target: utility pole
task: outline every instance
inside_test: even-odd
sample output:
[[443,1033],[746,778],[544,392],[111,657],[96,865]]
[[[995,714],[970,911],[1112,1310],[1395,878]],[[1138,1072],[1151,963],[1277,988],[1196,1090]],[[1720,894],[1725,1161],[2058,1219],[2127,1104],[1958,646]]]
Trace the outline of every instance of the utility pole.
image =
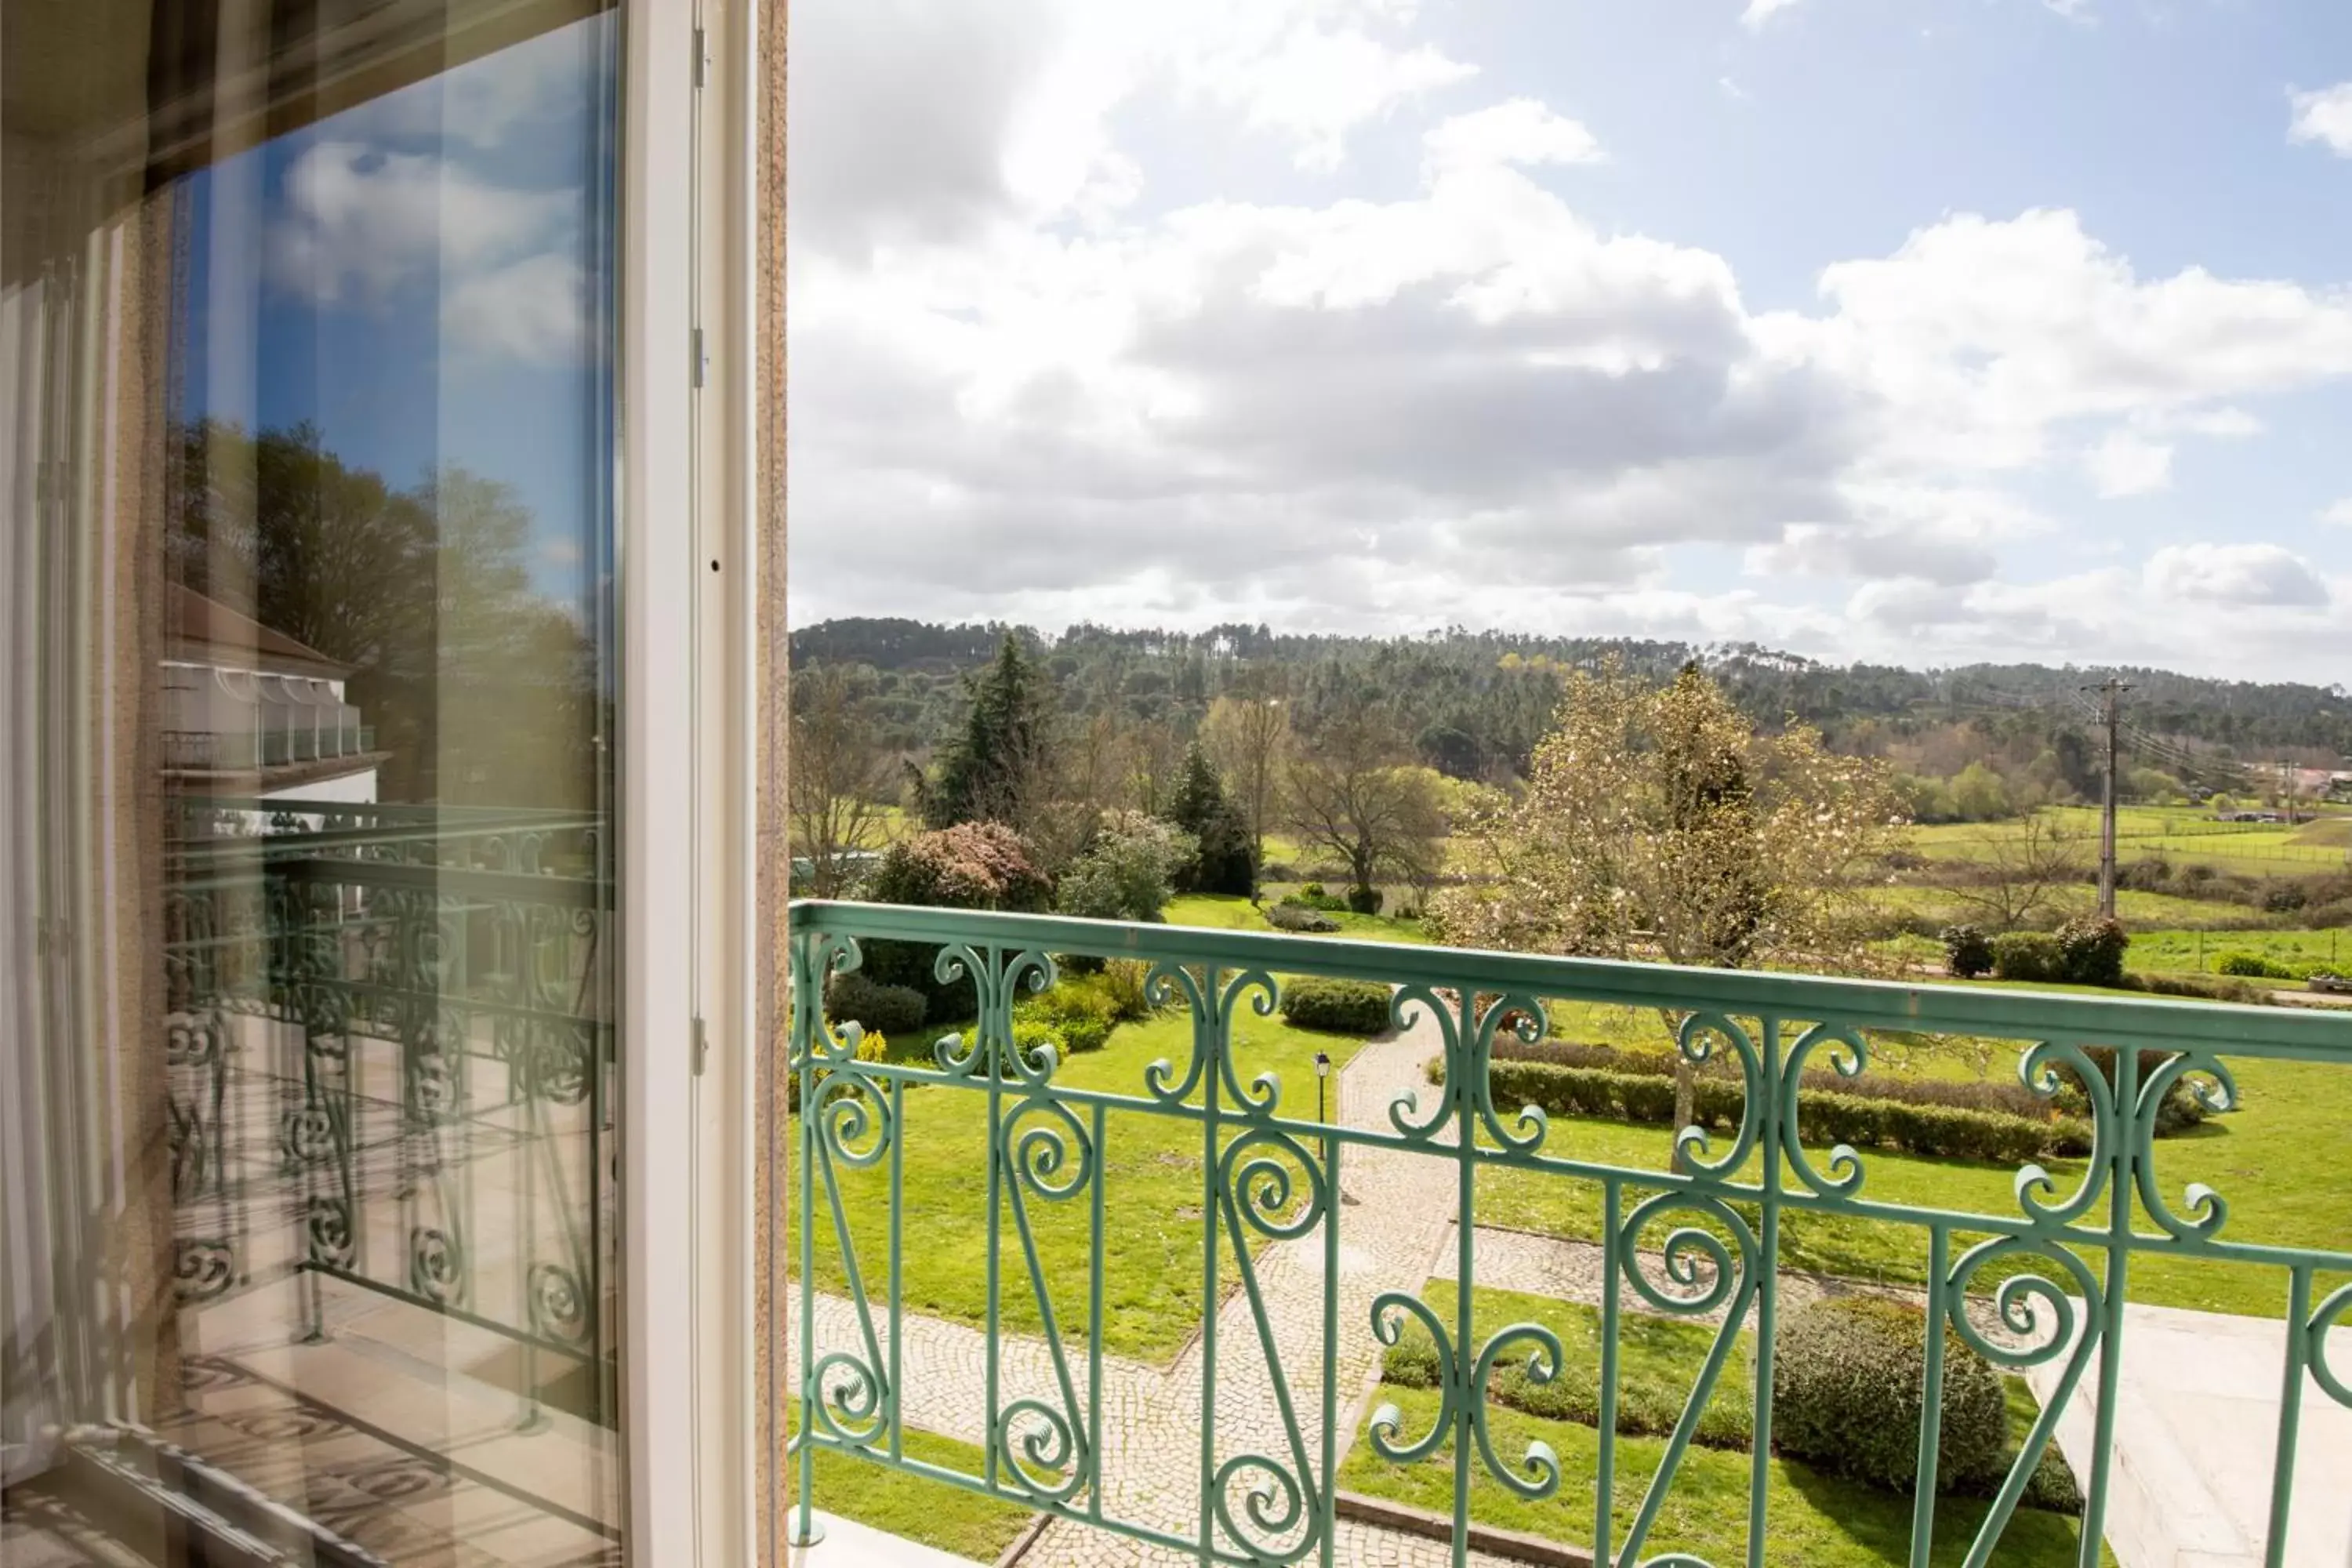
[[2081,689],[2100,693],[2105,740],[2099,889],[2100,913],[2110,920],[2116,916],[2119,705],[2122,693],[2130,689],[2129,685],[2112,676],[2098,685]]

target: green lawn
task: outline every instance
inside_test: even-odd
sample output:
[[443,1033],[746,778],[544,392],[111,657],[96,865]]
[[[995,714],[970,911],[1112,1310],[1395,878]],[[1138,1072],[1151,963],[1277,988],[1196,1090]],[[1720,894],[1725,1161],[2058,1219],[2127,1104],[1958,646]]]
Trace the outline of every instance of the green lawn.
[[[1907,1563],[1913,1500],[1775,1458],[1766,1464],[1769,1561],[1822,1568],[1870,1568]],[[1499,1456],[1516,1461],[1532,1439],[1549,1443],[1561,1466],[1562,1482],[1552,1499],[1527,1501],[1500,1485],[1474,1458],[1469,1511],[1478,1522],[1568,1542],[1591,1542],[1600,1435],[1591,1426],[1493,1407],[1488,1426]],[[1742,1561],[1747,1543],[1752,1458],[1748,1454],[1693,1447],[1685,1452],[1654,1529],[1642,1549],[1644,1563],[1675,1552],[1718,1563]],[[1412,1465],[1393,1465],[1376,1453],[1360,1432],[1339,1473],[1342,1488],[1447,1514],[1454,1505],[1454,1467],[1449,1447]],[[2008,1568],[2073,1568],[2079,1529],[2071,1517],[2021,1509],[2013,1516],[1995,1560]],[[1667,1447],[1660,1438],[1620,1436],[1612,1499],[1614,1545],[1621,1546]],[[1937,1502],[1934,1564],[1960,1563],[1990,1504],[1983,1499],[1946,1497]],[[1399,1406],[1409,1438],[1427,1430],[1441,1407],[1434,1390],[1383,1387],[1380,1397]]]
[[[1260,909],[1237,895],[1196,894],[1175,897],[1166,907],[1163,919],[1171,925],[1260,931],[1274,931]],[[1384,942],[1411,945],[1431,945],[1419,921],[1386,916],[1368,916],[1344,911],[1326,911],[1340,929],[1335,933],[1322,933],[1348,939]],[[1272,903],[1278,889],[1268,889],[1266,900]]]
[[[2338,1148],[2352,1120],[2352,1074],[2320,1064],[2245,1059],[2231,1062],[2246,1108],[2156,1146],[2163,1190],[2177,1206],[2189,1183],[2213,1185],[2231,1205],[2225,1236],[2232,1239],[2314,1247],[2342,1247],[2352,1231],[2342,1179],[2315,1179],[2315,1150]],[[1926,1231],[1918,1227],[1834,1215],[1783,1212],[1780,1253],[1784,1267],[1914,1285],[1925,1279]],[[2277,1269],[2141,1253],[2131,1263],[2128,1297],[2147,1303],[2263,1316],[2284,1312],[2284,1278]],[[2018,1215],[2011,1167],[1877,1152],[1865,1153],[1864,1198],[2002,1216]],[[1477,1202],[1481,1222],[1598,1240],[1601,1195],[1597,1184],[1521,1169],[1482,1170]],[[1667,1129],[1589,1119],[1554,1118],[1546,1151],[1556,1155],[1643,1169],[1667,1170],[1672,1148]],[[2046,1162],[2063,1194],[2080,1182],[2082,1161]],[[1739,1179],[1756,1180],[1760,1162],[1751,1156]],[[1976,1284],[1988,1289],[1999,1274],[1987,1268]]]
[[[1170,1360],[1201,1321],[1202,1140],[1198,1125],[1151,1114],[1121,1112],[1108,1117],[1103,1335],[1108,1352],[1154,1362]],[[926,1084],[905,1093],[903,1195],[904,1300],[906,1310],[974,1324],[986,1322],[988,1098],[982,1090]],[[1300,1030],[1245,1008],[1234,1025],[1235,1063],[1244,1089],[1265,1070],[1278,1075],[1285,1114],[1311,1121],[1317,1107],[1314,1056],[1324,1051],[1343,1066],[1362,1042]],[[1089,1205],[1083,1196],[1052,1203],[1025,1189],[1023,1194],[1057,1321],[1067,1345],[1082,1346],[1087,1333]],[[1055,1075],[1059,1085],[1141,1096],[1147,1066],[1164,1057],[1181,1077],[1191,1052],[1191,1016],[1176,1010],[1116,1028],[1103,1050],[1074,1057]],[[887,1162],[867,1169],[836,1167],[864,1284],[878,1299],[886,1289],[889,1214]],[[1011,1331],[1035,1333],[1043,1321],[1007,1200],[1002,1223],[1001,1323]],[[822,1289],[846,1289],[823,1187],[819,1187],[815,1276]],[[1013,1139],[1057,1120],[1006,1096],[1005,1111],[1017,1119]],[[892,1058],[920,1059],[917,1042],[892,1040]],[[1222,1286],[1231,1288],[1236,1272],[1229,1247],[1221,1261]]]
[[2132,970],[2213,973],[2222,954],[2242,951],[2285,963],[2336,962],[2352,964],[2352,934],[2340,930],[2290,929],[2260,931],[2201,931],[2190,930],[2134,931],[2126,961]]
[[[1741,1559],[1747,1538],[1751,1458],[1738,1448],[1753,1398],[1753,1333],[1741,1331],[1713,1393],[1702,1430],[1722,1446],[1687,1448],[1642,1560],[1679,1550],[1719,1563]],[[1801,1463],[1775,1459],[1768,1465],[1771,1560],[1840,1567],[1907,1563],[1912,1500],[1818,1472]],[[1571,1542],[1591,1542],[1599,1438],[1590,1421],[1542,1418],[1491,1403],[1487,1414],[1500,1456],[1516,1460],[1532,1437],[1548,1442],[1560,1458],[1564,1478],[1554,1498],[1531,1503],[1505,1489],[1475,1461],[1471,1516],[1479,1522]],[[1693,1388],[1717,1330],[1628,1310],[1620,1319],[1620,1432],[1668,1430]],[[1407,1441],[1427,1430],[1441,1404],[1435,1392],[1384,1383],[1371,1400],[1340,1476],[1347,1489],[1447,1514],[1453,1506],[1453,1458],[1447,1447],[1412,1466],[1392,1464],[1372,1449],[1367,1434],[1371,1413],[1383,1401],[1399,1405]],[[1542,1297],[1481,1289],[1473,1292],[1475,1343],[1507,1324],[1532,1321],[1554,1331],[1565,1356],[1554,1387],[1597,1410],[1601,1340],[1598,1310]],[[2079,1532],[2072,1517],[2021,1509],[2005,1535],[1997,1562],[2072,1568]],[[1667,1446],[1660,1436],[1620,1436],[1612,1526],[1620,1547]],[[1978,1498],[1944,1498],[1937,1505],[1937,1563],[1961,1561],[1988,1505]],[[1452,1323],[1457,1297],[1452,1281],[1431,1280],[1422,1294],[1444,1322]],[[2031,1394],[2012,1387],[2011,1452],[2033,1412]],[[1406,1345],[1426,1338],[1416,1324],[1407,1330]]]
[[[814,1455],[814,1506],[825,1512],[980,1563],[992,1563],[1006,1550],[1034,1515],[1025,1508],[822,1448]],[[904,1434],[903,1450],[909,1458],[973,1475],[984,1474],[985,1456],[977,1447],[910,1427]],[[787,1436],[797,1431],[798,1403],[786,1403]],[[786,1466],[787,1488],[797,1485],[800,1469],[796,1459]]]

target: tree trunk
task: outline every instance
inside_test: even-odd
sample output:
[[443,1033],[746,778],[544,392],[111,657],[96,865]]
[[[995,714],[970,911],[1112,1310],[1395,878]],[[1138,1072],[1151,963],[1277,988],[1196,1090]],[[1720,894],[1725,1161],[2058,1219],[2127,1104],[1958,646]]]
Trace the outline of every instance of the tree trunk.
[[1672,1169],[1677,1173],[1689,1174],[1689,1166],[1680,1142],[1682,1131],[1696,1121],[1695,1089],[1695,1067],[1677,1050],[1675,1057],[1675,1101],[1672,1131],[1675,1139],[1672,1160]]

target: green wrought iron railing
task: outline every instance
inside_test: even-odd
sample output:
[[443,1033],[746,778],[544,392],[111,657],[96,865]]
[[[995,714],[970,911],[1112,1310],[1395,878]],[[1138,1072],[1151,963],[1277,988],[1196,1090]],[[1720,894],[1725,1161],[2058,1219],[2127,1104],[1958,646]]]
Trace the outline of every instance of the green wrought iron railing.
[[[1449,1321],[1412,1293],[1388,1289],[1368,1303],[1372,1334],[1391,1346],[1413,1321],[1436,1343],[1442,1408],[1432,1428],[1410,1434],[1393,1405],[1374,1412],[1367,1439],[1383,1458],[1412,1461],[1452,1448],[1454,1562],[1467,1552],[1474,1470],[1529,1500],[1560,1495],[1563,1466],[1543,1444],[1507,1458],[1487,1426],[1489,1381],[1509,1361],[1538,1383],[1559,1373],[1562,1343],[1541,1324],[1477,1321],[1475,1200],[1482,1173],[1517,1171],[1597,1189],[1602,1264],[1597,1463],[1587,1542],[1597,1563],[1706,1568],[1681,1550],[1643,1557],[1738,1333],[1753,1323],[1752,1461],[1745,1563],[1782,1562],[1767,1501],[1784,1217],[1825,1213],[1905,1227],[1923,1261],[1925,1313],[1999,1369],[2056,1375],[1964,1554],[1969,1568],[1998,1561],[2004,1534],[2078,1389],[2095,1415],[2078,1538],[2084,1568],[2101,1561],[2134,1261],[2153,1256],[2274,1269],[2285,1328],[2266,1563],[2284,1563],[2305,1377],[2352,1406],[2351,1371],[2327,1363],[2329,1328],[2352,1320],[2352,1251],[2243,1240],[2223,1193],[2168,1184],[2155,1127],[2166,1097],[2188,1091],[2216,1110],[2236,1097],[2231,1058],[2321,1062],[2352,1071],[2352,1018],[2296,1010],[1664,967],[1170,927],[847,903],[804,902],[792,908],[795,1306],[790,1332],[797,1378],[795,1538],[821,1533],[814,1458],[824,1450],[986,1495],[1209,1563],[1332,1563],[1343,1391],[1337,1386],[1342,1248],[1395,1217],[1338,1201],[1350,1162],[1375,1151],[1441,1163],[1451,1174],[1457,1283]],[[1877,1033],[2015,1041],[2024,1085],[2086,1101],[2094,1149],[2066,1183],[2031,1163],[2017,1172],[2009,1212],[1915,1205],[1873,1195],[1870,1151],[1810,1152],[1797,1141],[1806,1068],[1860,1073]],[[1162,1215],[1119,1214],[1106,1177],[1109,1139],[1138,1117],[1189,1125],[1200,1137],[1200,1388],[1195,1447],[1159,1456],[1156,1485],[1196,1499],[1181,1529],[1120,1512],[1105,1480],[1105,1237]],[[1684,1056],[1734,1066],[1745,1097],[1729,1142],[1684,1130],[1675,1168],[1632,1168],[1580,1156],[1574,1130],[1494,1098],[1488,1070],[1501,1032],[1533,1033],[1562,1001],[1656,1009],[1678,1018]],[[982,1461],[968,1469],[915,1456],[908,1445],[908,1256],[973,1241],[909,1231],[908,1100],[916,1093],[984,1100],[985,1150],[964,1173],[984,1211],[985,1374]],[[1284,985],[1306,974],[1390,984],[1394,1022],[1431,1019],[1444,1055],[1443,1080],[1398,1097],[1370,1126],[1304,1114],[1297,1085],[1244,1072],[1234,1038],[1244,1008],[1271,1015]],[[1049,987],[1072,957],[1143,960],[1154,1000],[1190,1014],[1190,1055],[1153,1064],[1133,1093],[1068,1086],[1052,1045],[1015,1036],[1015,997]],[[1635,1309],[1721,1324],[1631,1522],[1615,1518],[1621,1318]],[[919,1059],[859,1059],[857,1030],[829,1026],[811,1001],[878,942],[934,952],[937,980],[966,989],[977,1019]],[[1272,1241],[1320,1246],[1323,1318],[1307,1357],[1286,1363],[1266,1305],[1260,1252]],[[1231,1279],[1248,1305],[1246,1358],[1270,1373],[1258,1439],[1233,1440],[1218,1417],[1222,1289]],[[1947,1334],[1927,1334],[1910,1563],[1934,1556]],[[1036,1237],[1047,1212],[1082,1215],[1088,1255],[1082,1279],[1050,1279]],[[1018,1297],[1048,1373],[1007,1381],[1008,1308]],[[817,1310],[820,1273],[840,1308],[826,1330]],[[880,1184],[882,1226],[850,1188]],[[1663,1230],[1662,1271],[1636,1250]]]

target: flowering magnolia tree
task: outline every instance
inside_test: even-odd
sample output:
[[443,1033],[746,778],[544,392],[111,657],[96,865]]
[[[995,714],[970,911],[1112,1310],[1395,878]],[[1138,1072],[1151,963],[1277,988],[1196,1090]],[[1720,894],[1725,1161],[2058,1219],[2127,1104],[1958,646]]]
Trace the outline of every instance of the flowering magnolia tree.
[[[1720,967],[1868,972],[1881,965],[1869,947],[1865,886],[1877,879],[1906,823],[1888,768],[1880,761],[1832,753],[1807,726],[1760,735],[1696,664],[1663,688],[1644,684],[1613,663],[1570,676],[1551,731],[1536,750],[1528,786],[1517,797],[1491,795],[1456,825],[1457,846],[1473,858],[1474,882],[1439,895],[1430,914],[1440,940],[1465,945]],[[1677,1070],[1677,1126],[1692,1120],[1688,1064]]]

